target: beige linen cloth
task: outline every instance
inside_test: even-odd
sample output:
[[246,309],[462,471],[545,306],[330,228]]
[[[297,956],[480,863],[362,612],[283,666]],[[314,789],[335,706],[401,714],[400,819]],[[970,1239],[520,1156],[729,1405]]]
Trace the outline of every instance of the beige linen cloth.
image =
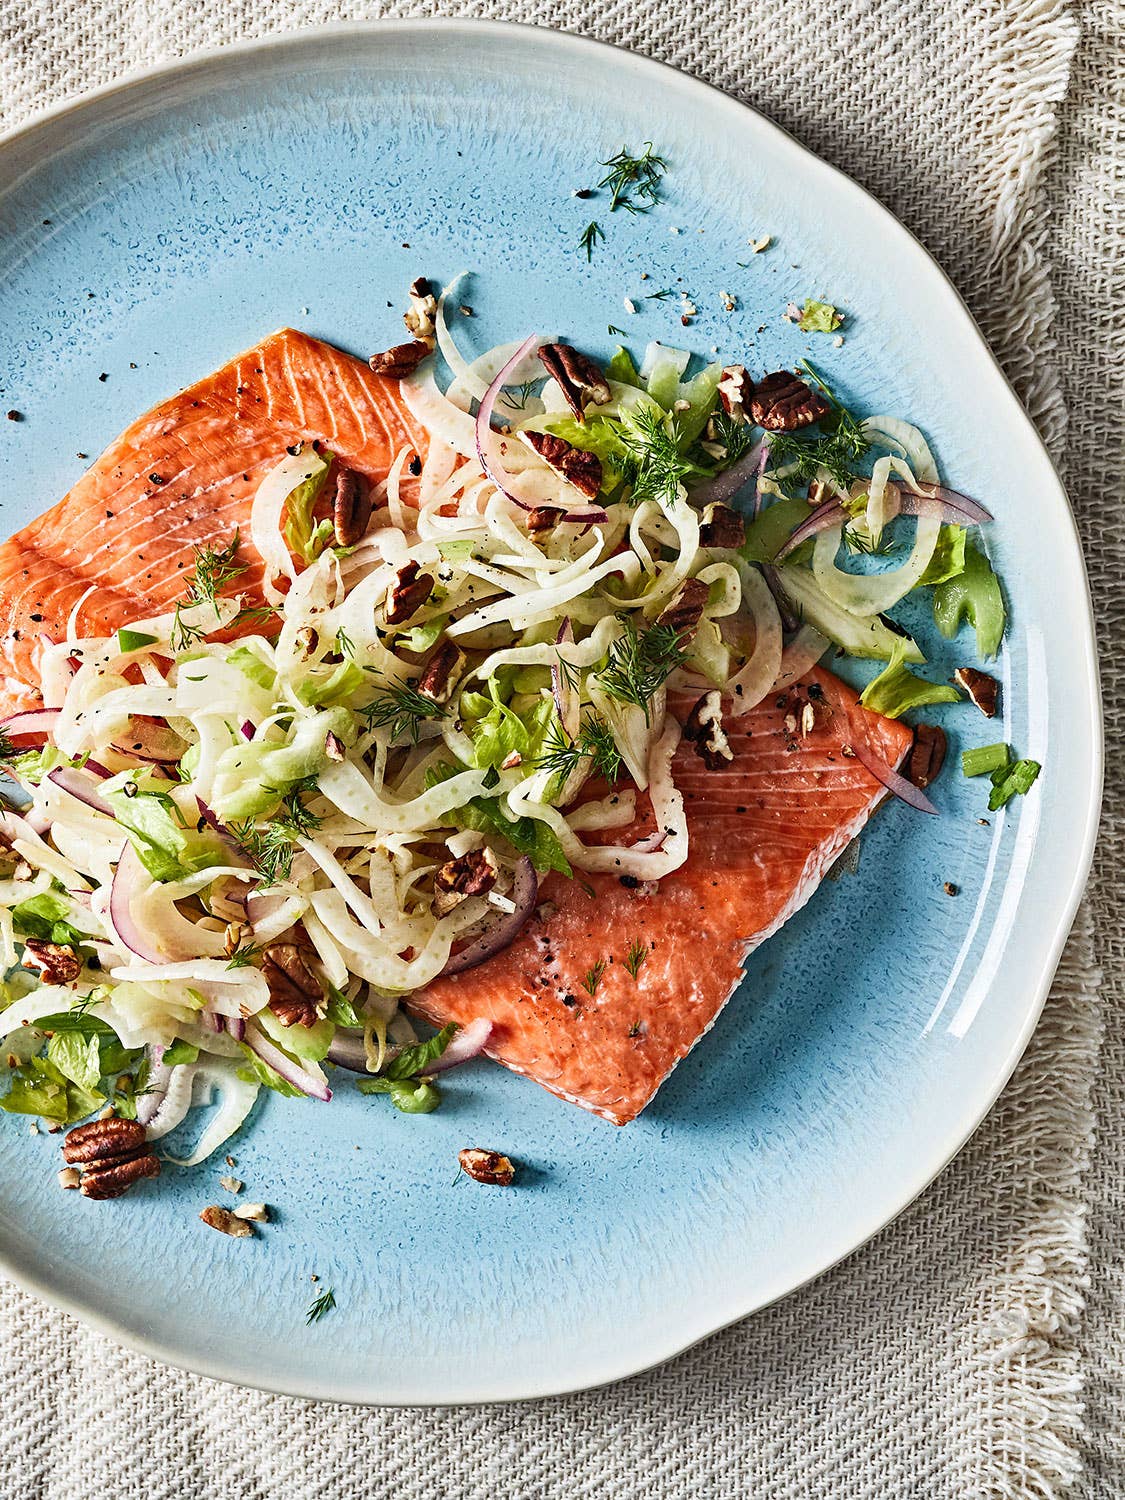
[[358,16],[488,15],[586,32],[677,64],[757,106],[870,188],[920,236],[954,278],[1062,466],[1083,525],[1101,623],[1110,745],[1108,813],[1097,876],[1064,958],[1044,1019],[1011,1086],[969,1147],[902,1219],[820,1282],[654,1372],[598,1393],[531,1405],[443,1411],[362,1411],[241,1392],[133,1356],[8,1286],[0,1286],[0,1496],[5,1500],[267,1500],[405,1497],[723,1500],[759,1495],[781,1500],[1125,1495],[1125,1212],[1125,1028],[1117,1002],[1125,956],[1112,876],[1125,851],[1117,744],[1125,678],[1114,655],[1123,643],[1125,387],[1125,26],[1122,0],[696,0],[562,0],[428,5],[280,0],[0,0],[0,125],[13,126],[41,107],[148,63],[263,32]]

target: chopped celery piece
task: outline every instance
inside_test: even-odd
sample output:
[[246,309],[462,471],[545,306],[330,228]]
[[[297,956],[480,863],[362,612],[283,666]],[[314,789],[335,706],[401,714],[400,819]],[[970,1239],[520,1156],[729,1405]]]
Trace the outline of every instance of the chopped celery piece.
[[974,543],[967,543],[964,572],[936,586],[933,597],[934,619],[941,633],[948,638],[953,638],[966,618],[974,625],[978,650],[983,658],[994,656],[999,648],[1005,625],[1005,607],[999,581],[988,560]]
[[623,347],[618,346],[606,367],[606,374],[609,379],[641,389],[643,385],[635,365],[629,352]]
[[334,455],[326,451],[323,455],[310,454],[310,463],[317,462],[317,468],[290,493],[285,502],[284,536],[289,548],[307,563],[315,561],[327,544],[332,534],[332,524],[314,523],[313,511],[322,491]]
[[1010,750],[1006,743],[1001,742],[985,746],[973,748],[962,752],[962,769],[964,776],[969,777],[994,773],[1007,767],[1010,762]]
[[132,652],[156,643],[157,637],[146,633],[133,630],[126,627],[120,627],[117,632],[119,650],[123,653]]
[[960,695],[953,687],[928,681],[909,671],[904,664],[904,642],[900,639],[895,642],[888,666],[871,681],[860,695],[860,702],[867,708],[888,718],[897,718],[910,709],[928,705],[959,701]]
[[1029,759],[1021,759],[1008,766],[998,769],[992,773],[992,789],[989,799],[989,810],[995,811],[1003,807],[1016,795],[1026,794],[1038,776],[1041,769],[1040,763]]
[[967,535],[964,526],[946,523],[941,526],[934,552],[924,573],[918,581],[918,586],[936,586],[962,574],[965,569]]

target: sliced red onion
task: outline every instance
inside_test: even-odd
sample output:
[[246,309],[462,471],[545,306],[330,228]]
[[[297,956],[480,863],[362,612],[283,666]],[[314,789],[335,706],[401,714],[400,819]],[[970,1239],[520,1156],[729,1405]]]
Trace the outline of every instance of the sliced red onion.
[[425,1067],[426,1075],[445,1072],[466,1062],[479,1055],[488,1043],[494,1028],[491,1021],[483,1017],[478,1017],[459,1029],[454,1035],[441,1056]]
[[201,819],[219,838],[230,854],[232,863],[244,866],[249,866],[245,851],[231,832],[219,819],[211,807],[197,794],[196,801]]
[[652,853],[659,852],[664,846],[669,836],[667,830],[661,829],[643,837],[627,847],[629,853]]
[[237,1041],[241,1041],[245,1040],[246,1028],[246,1021],[241,1017],[225,1017],[226,1032]]
[[19,746],[44,742],[52,735],[62,710],[55,708],[20,712],[0,721],[0,727],[14,745]]
[[530,511],[533,507],[518,499],[510,490],[511,478],[499,464],[494,464],[487,454],[489,440],[492,436],[491,419],[496,400],[511,374],[533,349],[538,347],[539,340],[537,335],[531,335],[521,344],[513,355],[501,368],[487,389],[478,409],[475,425],[476,451],[483,471],[497,488],[510,500],[525,511]]
[[[440,1057],[427,1065],[423,1071],[427,1075],[447,1071],[479,1055],[486,1045],[493,1031],[493,1023],[485,1017],[477,1018],[458,1030]],[[327,1054],[328,1060],[357,1073],[368,1073],[367,1053],[362,1032],[338,1030]],[[402,1049],[394,1048],[387,1051],[386,1061],[392,1060]]]
[[201,1014],[200,1018],[203,1029],[213,1033],[219,1033],[223,1031],[224,1027],[224,1019],[213,1012],[205,1009]]
[[152,936],[139,925],[134,914],[140,894],[150,879],[131,842],[126,842],[118,860],[111,884],[109,914],[112,926],[120,942],[138,957],[150,963],[161,964],[169,962],[169,955],[158,947]]
[[244,738],[248,741],[252,740],[256,731],[256,727],[253,722],[247,719],[243,721],[240,727],[240,731]]
[[[577,738],[580,728],[580,698],[569,675],[564,669],[560,659],[557,655],[551,667],[552,690],[555,704],[564,733],[572,742]],[[570,644],[574,642],[574,632],[569,617],[563,620],[556,637],[556,645]]]
[[112,817],[113,809],[100,795],[84,773],[72,767],[59,767],[49,772],[46,779],[66,793],[88,807],[100,813]]
[[922,485],[922,494],[909,490],[900,485],[896,485],[899,495],[899,514],[912,516],[939,515],[943,520],[966,524],[986,524],[994,519],[991,513],[977,502],[969,497],[939,485]]
[[516,909],[511,913],[502,913],[481,932],[456,953],[451,955],[442,971],[442,977],[463,972],[480,964],[509,946],[525,924],[534,908],[538,895],[538,878],[529,857],[522,856],[515,866],[513,888],[508,894]]
[[777,606],[783,627],[787,631],[795,631],[800,623],[793,611],[792,605],[781,583],[777,568],[768,564],[761,564],[761,571]]
[[704,480],[690,490],[690,499],[697,505],[726,501],[744,487],[749,481],[761,474],[768,456],[768,448],[764,440],[756,444],[741,458],[727,469],[711,478]]
[[129,735],[113,742],[113,748],[122,755],[155,764],[168,765],[177,763],[182,757],[187,747],[183,739],[166,725],[153,718],[138,716],[130,721]]
[[895,770],[886,764],[864,741],[860,734],[853,739],[851,746],[855,756],[876,779],[896,796],[921,812],[939,816],[939,811],[923,792]]
[[847,520],[847,513],[838,499],[832,499],[824,502],[813,510],[807,518],[798,525],[776,554],[775,562],[780,562],[805,541],[830,528]]
[[332,1097],[332,1092],[325,1081],[302,1067],[267,1039],[256,1025],[249,1025],[245,1028],[244,1041],[250,1050],[287,1082],[305,1095],[328,1103]]

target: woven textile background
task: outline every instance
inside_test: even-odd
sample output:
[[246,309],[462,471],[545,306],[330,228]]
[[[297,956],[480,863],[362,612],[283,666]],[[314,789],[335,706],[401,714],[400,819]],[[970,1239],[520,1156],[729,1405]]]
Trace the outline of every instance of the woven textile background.
[[[247,1393],[161,1368],[0,1285],[0,1406],[6,1418],[0,1473],[3,1500],[269,1500],[438,1495],[470,1500],[768,1496],[774,1500],[1125,1495],[1125,1021],[1116,1000],[1125,968],[1113,877],[1125,853],[1122,807],[1111,798],[1098,871],[1039,1030],[1014,1080],[979,1135],[921,1200],[878,1239],[814,1286],[655,1371],[598,1394],[524,1406],[438,1412],[363,1412]],[[953,276],[1060,461],[1084,525],[1101,622],[1122,640],[1125,527],[1120,506],[1125,458],[1125,194],[1125,15],[1121,0],[757,0],[706,0],[674,6],[652,0],[517,0],[431,6],[297,0],[0,0],[0,126],[145,63],[272,30],[364,15],[483,14],[587,32],[667,60],[756,105],[870,188],[916,232]],[[1119,733],[1124,683],[1105,637],[1110,734]]]

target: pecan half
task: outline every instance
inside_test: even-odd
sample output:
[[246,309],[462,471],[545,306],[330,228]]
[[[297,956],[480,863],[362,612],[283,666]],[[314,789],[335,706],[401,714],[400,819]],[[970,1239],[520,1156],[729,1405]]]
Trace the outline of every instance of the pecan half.
[[424,278],[417,278],[410,286],[410,308],[404,316],[404,324],[415,339],[421,341],[432,348],[435,341],[435,321],[437,310],[437,299],[433,294],[429,282]]
[[828,414],[831,406],[821,393],[813,390],[803,379],[790,371],[779,371],[767,375],[754,386],[750,407],[751,416],[756,423],[769,431],[794,431],[818,421]]
[[138,1121],[109,1116],[76,1127],[65,1136],[62,1155],[69,1166],[77,1166],[81,1173],[80,1192],[89,1198],[103,1200],[120,1196],[137,1180],[159,1175],[160,1163],[148,1148],[145,1128]]
[[538,506],[528,512],[526,518],[526,526],[529,533],[535,534],[552,529],[556,526],[563,512],[555,507],[545,506]]
[[208,1226],[231,1237],[251,1237],[256,1234],[250,1221],[217,1205],[211,1205],[201,1211],[199,1217]]
[[465,658],[454,642],[447,639],[440,644],[427,663],[417,686],[418,693],[436,703],[443,703],[447,701],[464,666]]
[[320,982],[308,965],[311,950],[295,942],[279,941],[267,946],[263,952],[262,972],[270,991],[269,1007],[284,1026],[299,1025],[307,1028],[318,1022],[324,997]]
[[525,430],[520,436],[552,470],[590,500],[595,499],[601,486],[603,470],[601,460],[597,455],[579,448],[552,434]]
[[588,404],[603,405],[611,399],[611,392],[604,373],[595,361],[567,345],[558,343],[541,346],[538,356],[545,369],[557,382],[564,398],[579,422],[583,422],[585,408]]
[[936,779],[943,766],[947,747],[947,737],[941,727],[920,723],[915,728],[914,744],[908,755],[904,774],[915,786],[924,789]]
[[700,528],[700,545],[706,547],[736,549],[745,543],[745,527],[742,517],[728,506],[715,502],[705,507]]
[[333,509],[333,522],[337,545],[345,547],[355,546],[366,533],[372,513],[372,502],[370,486],[365,478],[354,470],[342,469],[338,472]]
[[434,587],[434,579],[430,574],[420,573],[420,565],[412,559],[399,568],[387,592],[385,608],[385,617],[387,625],[396,625],[404,623],[427,601]]
[[432,352],[432,345],[420,339],[416,339],[392,347],[384,351],[372,355],[369,360],[370,368],[377,374],[392,380],[401,380],[412,374],[418,367]]
[[470,851],[440,866],[434,876],[435,897],[434,908],[439,916],[445,915],[470,896],[485,894],[495,886],[498,872],[494,857],[488,848]]
[[954,682],[966,692],[976,707],[988,718],[993,718],[998,711],[1000,688],[998,681],[990,675],[970,667],[960,667],[954,673]]
[[708,586],[697,579],[688,579],[683,585],[678,595],[659,617],[657,623],[671,628],[680,636],[692,634],[698,626],[708,597]]
[[495,1152],[478,1148],[464,1148],[459,1153],[459,1163],[463,1171],[476,1181],[491,1185],[508,1186],[513,1183],[515,1175],[515,1167],[510,1158]]
[[683,726],[683,737],[691,743],[695,752],[703,761],[708,770],[718,770],[733,760],[733,754],[722,726],[721,695],[717,689],[706,693],[697,700]]
[[42,982],[49,985],[64,985],[72,983],[80,976],[82,963],[74,947],[28,937],[24,939],[25,952],[22,961],[23,967],[37,971]]
[[723,368],[722,377],[718,386],[718,393],[724,413],[741,423],[748,421],[750,404],[754,388],[753,383],[745,367],[740,364]]

